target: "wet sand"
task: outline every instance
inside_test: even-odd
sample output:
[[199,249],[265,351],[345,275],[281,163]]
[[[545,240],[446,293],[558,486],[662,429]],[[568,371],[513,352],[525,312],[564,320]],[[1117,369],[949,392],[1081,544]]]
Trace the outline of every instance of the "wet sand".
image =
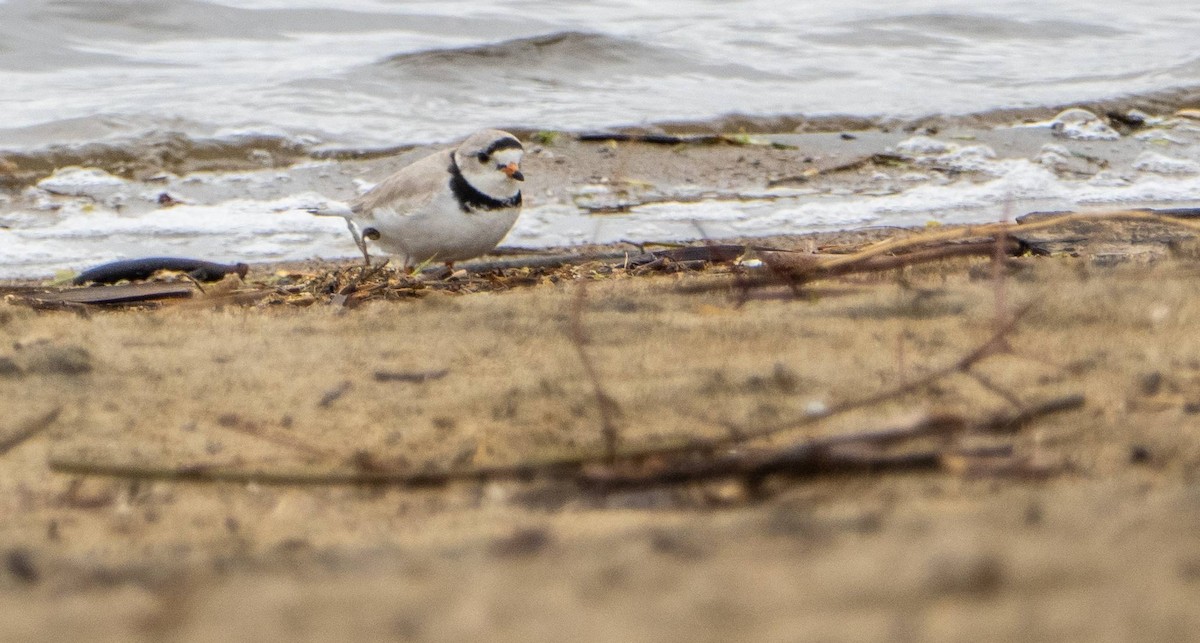
[[[0,455],[1,633],[13,640],[50,640],[85,631],[95,640],[209,640],[236,637],[544,640],[1185,639],[1200,626],[1199,484],[1200,340],[1195,280],[1200,268],[1190,232],[1110,226],[1062,232],[1053,256],[1021,258],[1021,267],[998,281],[983,258],[827,281],[746,301],[736,268],[644,274],[579,266],[515,287],[472,293],[431,292],[396,300],[369,297],[353,309],[329,303],[234,305],[197,299],[152,310],[41,312],[10,302],[0,305],[0,396],[11,410],[0,419],[0,445],[28,431]],[[964,466],[952,457],[933,470],[718,481],[597,494],[562,482],[491,480],[428,488],[134,480],[51,472],[50,460],[264,471],[351,472],[367,463],[406,472],[500,466],[598,451],[603,416],[579,353],[579,327],[624,449],[726,435],[872,394],[952,364],[994,333],[998,317],[1027,307],[1002,352],[920,390],[770,439],[768,444],[904,425],[929,414],[975,420],[1059,396],[1083,394],[1084,408],[1039,419],[1014,434],[967,445],[1012,447],[1003,467]],[[738,181],[744,147],[715,146],[678,151],[650,146],[619,161],[687,175],[701,166],[705,182]],[[770,239],[792,248],[862,244],[861,234]],[[564,165],[564,182],[587,181],[594,170]],[[781,155],[780,174],[790,151],[754,147],[760,156]]]

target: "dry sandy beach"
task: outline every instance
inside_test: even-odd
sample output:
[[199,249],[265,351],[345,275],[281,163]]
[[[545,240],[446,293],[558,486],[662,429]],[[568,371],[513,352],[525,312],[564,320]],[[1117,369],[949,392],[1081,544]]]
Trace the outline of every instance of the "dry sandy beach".
[[[0,639],[55,640],[84,633],[92,640],[337,639],[462,640],[1186,640],[1200,627],[1200,433],[1200,312],[1195,229],[1159,222],[1067,224],[1041,232],[1052,252],[999,267],[987,256],[825,279],[797,287],[744,288],[751,266],[629,268],[591,262],[550,270],[453,277],[462,287],[414,287],[399,274],[377,276],[378,289],[336,299],[349,276],[324,290],[285,289],[332,266],[256,266],[247,281],[273,294],[236,303],[221,290],[155,307],[38,311],[21,302],[26,284],[11,284],[0,310],[0,544]],[[683,146],[562,142],[531,158],[527,173],[540,188],[606,178],[687,176],[707,186],[759,185],[770,179],[836,183],[852,191],[877,172],[904,171],[865,147],[879,132],[842,140],[835,131],[804,171],[795,169],[795,150],[745,145]],[[605,486],[595,482],[658,472],[674,463],[668,452],[616,467],[604,464],[604,428],[616,432],[618,452],[730,438],[790,422],[797,427],[705,455],[735,457],[841,435],[936,426],[954,429],[894,446],[868,441],[840,451],[842,467],[787,466],[763,475],[742,470],[712,479]],[[837,252],[909,232],[880,230],[755,241],[780,248]],[[589,462],[567,474],[499,475],[496,468],[579,457]],[[426,484],[315,484],[311,476],[408,476]],[[185,479],[90,474],[82,469],[108,463]],[[890,389],[898,393],[816,422],[802,419]],[[1082,399],[1082,405],[1020,421],[1022,411],[1048,401]],[[428,484],[445,471],[479,472],[468,480]],[[382,159],[369,171],[381,175],[400,160]]]

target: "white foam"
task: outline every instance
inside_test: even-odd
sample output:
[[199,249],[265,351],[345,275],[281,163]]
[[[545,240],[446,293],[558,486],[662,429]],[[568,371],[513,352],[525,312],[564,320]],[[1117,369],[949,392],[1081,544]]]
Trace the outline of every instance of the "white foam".
[[[314,216],[291,207],[295,199],[291,197],[275,201],[234,200],[216,205],[183,205],[155,210],[139,216],[125,215],[98,207],[87,211],[71,205],[55,221],[38,225],[0,230],[0,277],[43,276],[62,269],[80,269],[104,261],[142,256],[185,254],[218,261],[257,261],[318,256],[353,256],[355,247],[341,220]],[[28,221],[29,214],[16,213],[17,220]]]
[[1060,113],[1048,123],[1052,132],[1059,136],[1071,139],[1089,141],[1111,141],[1120,139],[1120,134],[1099,118],[1096,114],[1081,108],[1071,108]]
[[894,146],[894,151],[899,154],[910,156],[922,156],[946,153],[951,150],[951,144],[946,143],[927,136],[916,136],[900,142]]
[[52,175],[38,182],[37,187],[46,192],[57,195],[83,197],[90,197],[98,200],[114,195],[117,191],[129,188],[129,182],[98,168],[69,167],[56,170]]
[[965,172],[984,172],[998,175],[1004,173],[992,163],[997,157],[996,151],[986,145],[960,145],[956,143],[942,141],[926,136],[916,136],[897,143],[891,150],[896,153],[909,158],[922,165]]
[[1167,175],[1180,175],[1200,173],[1200,164],[1192,160],[1169,157],[1155,152],[1144,151],[1132,163],[1133,168],[1141,171]]
[[1066,167],[1069,163],[1072,156],[1071,152],[1064,146],[1052,143],[1043,145],[1036,159],[1037,162],[1049,168],[1056,169]]
[[1155,176],[1151,175],[1142,177],[1123,185],[1098,185],[1086,184],[1073,192],[1073,203],[1079,205],[1133,205],[1190,203],[1200,200],[1200,176],[1175,177]]

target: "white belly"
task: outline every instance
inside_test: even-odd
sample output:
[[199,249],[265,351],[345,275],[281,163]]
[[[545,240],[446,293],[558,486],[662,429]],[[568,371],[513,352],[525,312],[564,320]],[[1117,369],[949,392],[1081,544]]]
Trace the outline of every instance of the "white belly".
[[386,207],[378,207],[371,213],[374,220],[366,225],[376,229],[381,237],[373,243],[410,266],[428,261],[460,261],[480,256],[495,248],[513,226],[519,214],[519,207],[496,210],[463,211],[449,191],[413,212],[398,212]]

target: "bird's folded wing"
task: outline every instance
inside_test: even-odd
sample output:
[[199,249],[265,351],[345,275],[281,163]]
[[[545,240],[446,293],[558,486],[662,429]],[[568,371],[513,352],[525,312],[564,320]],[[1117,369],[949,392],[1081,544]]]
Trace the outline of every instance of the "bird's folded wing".
[[387,178],[365,194],[353,200],[349,204],[357,219],[369,221],[375,218],[375,212],[386,210],[390,214],[403,216],[421,208],[432,200],[449,185],[450,176],[448,171],[451,151],[447,150],[424,158],[400,170]]

